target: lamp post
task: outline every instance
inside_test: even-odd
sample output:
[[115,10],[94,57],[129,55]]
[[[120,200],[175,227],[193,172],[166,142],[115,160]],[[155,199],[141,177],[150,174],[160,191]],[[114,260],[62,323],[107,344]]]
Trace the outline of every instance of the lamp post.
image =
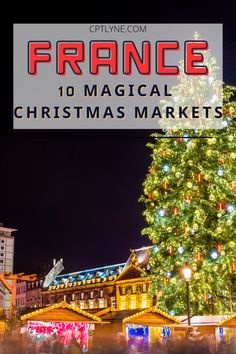
[[182,271],[183,271],[183,274],[186,281],[187,295],[187,311],[188,319],[188,323],[189,327],[191,325],[190,314],[190,300],[189,285],[192,272],[192,270],[189,264],[187,263],[185,263],[185,265]]

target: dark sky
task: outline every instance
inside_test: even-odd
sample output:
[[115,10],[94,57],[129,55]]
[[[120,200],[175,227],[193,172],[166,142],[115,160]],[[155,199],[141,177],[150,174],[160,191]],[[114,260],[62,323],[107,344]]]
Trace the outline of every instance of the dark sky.
[[[2,111],[0,133],[0,183],[1,189],[0,220],[6,226],[19,229],[15,234],[16,241],[15,256],[15,271],[30,272],[50,263],[52,259],[63,257],[66,271],[75,271],[84,268],[125,261],[128,256],[129,249],[149,244],[148,240],[139,234],[145,224],[138,199],[142,191],[142,184],[150,161],[149,150],[145,147],[150,131],[13,131],[11,127],[12,123],[12,73],[11,66],[11,55],[0,58],[6,69],[2,75],[5,80],[5,85],[1,87],[1,101]],[[235,10],[223,4],[192,1],[160,4],[158,1],[139,8],[136,3],[123,5],[119,2],[99,3],[96,8],[90,7],[90,11],[83,12],[80,5],[72,9],[73,2],[63,7],[63,17],[59,7],[58,14],[54,10],[50,15],[44,3],[38,4],[37,12],[28,13],[21,8],[21,16],[16,8],[7,13],[5,29],[9,33],[7,46],[11,54],[12,43],[11,22],[93,22],[110,23],[115,22],[200,23],[224,23],[224,82],[236,85],[236,72],[235,68],[236,48]],[[113,3],[114,10],[110,8]]]

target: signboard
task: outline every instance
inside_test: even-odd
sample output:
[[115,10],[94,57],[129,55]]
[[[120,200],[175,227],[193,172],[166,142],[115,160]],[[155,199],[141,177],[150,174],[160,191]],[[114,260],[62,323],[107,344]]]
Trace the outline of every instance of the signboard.
[[216,24],[58,24],[14,24],[14,129],[119,129],[220,128],[222,115],[222,24]]

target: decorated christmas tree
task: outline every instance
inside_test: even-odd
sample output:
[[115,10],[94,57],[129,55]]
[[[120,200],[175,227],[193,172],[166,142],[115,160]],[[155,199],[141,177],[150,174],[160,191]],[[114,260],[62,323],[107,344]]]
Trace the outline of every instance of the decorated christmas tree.
[[[141,200],[145,206],[144,215],[148,225],[142,233],[148,236],[154,245],[150,255],[150,276],[152,280],[152,292],[157,298],[157,307],[176,315],[186,313],[186,286],[182,271],[186,261],[190,264],[192,271],[190,290],[191,309],[193,314],[226,314],[236,310],[236,220],[236,139],[235,102],[231,102],[235,91],[232,87],[225,86],[224,91],[224,117],[222,121],[222,129],[210,130],[171,130],[153,135],[154,142],[148,144],[152,151],[152,159],[149,171],[144,182],[144,192]],[[182,81],[179,85],[179,91],[187,89]]]

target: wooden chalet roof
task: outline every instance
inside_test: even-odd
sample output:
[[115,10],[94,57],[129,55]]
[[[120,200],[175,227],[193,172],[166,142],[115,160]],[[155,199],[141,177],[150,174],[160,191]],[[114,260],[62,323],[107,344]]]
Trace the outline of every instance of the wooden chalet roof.
[[80,309],[76,306],[70,305],[65,302],[60,302],[62,303],[55,304],[49,307],[42,309],[37,310],[21,316],[21,321],[26,321],[30,320],[33,321],[56,322],[77,322],[98,323],[102,323],[101,318]]
[[218,327],[236,327],[236,314],[235,314],[231,316],[218,323]]
[[123,322],[126,323],[136,324],[140,325],[151,326],[159,326],[174,325],[174,324],[178,325],[182,322],[176,318],[168,314],[163,311],[158,309],[155,306],[137,313],[131,316],[124,318]]
[[[219,324],[220,323],[228,319],[229,317],[230,316],[222,315],[203,315],[199,316],[195,316],[191,317],[191,325],[200,327],[202,326],[207,327],[205,326],[212,327],[217,327]],[[181,321],[183,325],[187,325],[188,320],[186,316],[176,316],[177,319]]]
[[95,315],[103,320],[111,322],[121,321],[125,318],[133,315],[136,313],[140,312],[141,311],[137,309],[133,310],[119,310],[113,307],[110,307],[108,308],[95,313]]

